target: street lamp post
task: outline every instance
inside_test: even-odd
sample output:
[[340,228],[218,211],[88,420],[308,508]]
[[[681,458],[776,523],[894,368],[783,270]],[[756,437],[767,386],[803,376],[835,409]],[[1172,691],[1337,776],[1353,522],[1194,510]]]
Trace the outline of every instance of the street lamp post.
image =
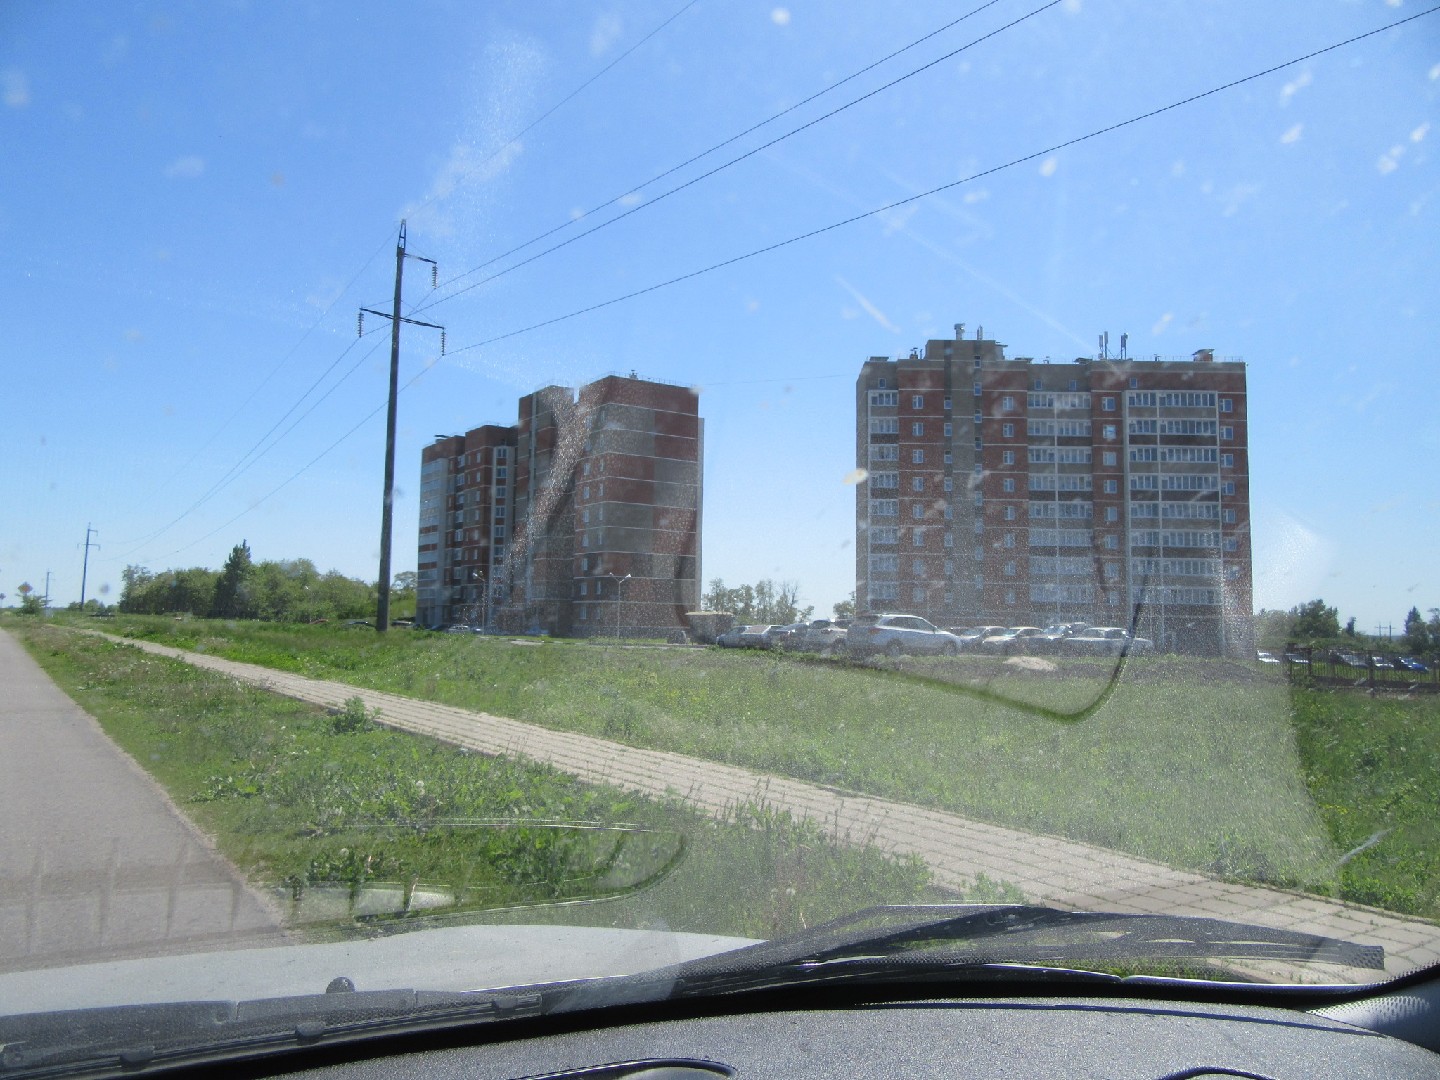
[[613,573],[606,575],[615,581],[616,595],[615,638],[618,642],[620,635],[620,622],[621,608],[620,608],[622,596],[621,588],[625,582],[630,580],[632,575],[627,573],[623,578]]

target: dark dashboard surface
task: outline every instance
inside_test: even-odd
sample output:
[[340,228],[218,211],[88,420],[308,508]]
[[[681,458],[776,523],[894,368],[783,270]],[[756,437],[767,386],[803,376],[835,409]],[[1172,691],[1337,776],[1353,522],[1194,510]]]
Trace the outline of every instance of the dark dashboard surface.
[[[767,1012],[634,1023],[352,1061],[289,1075],[374,1080],[396,1076],[475,1080],[580,1075],[657,1080],[687,1076],[785,1077],[1097,1077],[1138,1078],[1226,1076],[1363,1080],[1369,1078],[1440,1077],[1440,1056],[1414,1045],[1303,1012],[1263,1007],[1124,1000],[1050,998],[885,1004],[839,1009]],[[627,1061],[635,1067],[585,1071]],[[476,1035],[494,1038],[494,1028]]]

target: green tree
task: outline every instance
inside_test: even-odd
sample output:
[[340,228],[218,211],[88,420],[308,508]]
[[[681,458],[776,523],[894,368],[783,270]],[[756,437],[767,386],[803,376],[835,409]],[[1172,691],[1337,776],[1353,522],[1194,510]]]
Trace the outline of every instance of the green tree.
[[837,603],[832,606],[833,618],[838,619],[853,619],[856,613],[856,593],[853,589],[847,599]]
[[44,601],[33,589],[27,581],[18,587],[21,597],[20,613],[26,615],[39,615],[43,613],[44,607]]
[[1338,617],[1338,609],[1325,606],[1323,599],[1317,599],[1292,609],[1291,613],[1294,618],[1291,631],[1296,638],[1306,640],[1333,638],[1338,637],[1340,632]]
[[1403,645],[1408,651],[1418,654],[1428,653],[1436,643],[1432,639],[1429,626],[1421,615],[1418,607],[1412,607],[1405,620],[1404,626]]
[[241,544],[234,547],[223,568],[215,588],[213,601],[210,611],[212,617],[233,618],[251,617],[254,613],[251,580],[253,565],[247,541],[242,540]]

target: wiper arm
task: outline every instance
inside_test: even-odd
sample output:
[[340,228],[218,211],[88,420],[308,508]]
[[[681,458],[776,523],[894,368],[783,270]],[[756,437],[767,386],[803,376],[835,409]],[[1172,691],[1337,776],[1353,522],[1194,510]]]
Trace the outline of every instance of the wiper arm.
[[862,911],[794,936],[679,965],[673,971],[676,995],[716,993],[788,982],[854,977],[963,975],[998,970],[999,964],[1064,969],[1072,975],[1099,974],[1073,970],[1072,964],[1127,966],[1136,961],[1183,961],[1229,959],[1260,959],[1329,964],[1384,971],[1384,949],[1323,936],[1203,917],[1077,912],[1030,905],[883,906]]

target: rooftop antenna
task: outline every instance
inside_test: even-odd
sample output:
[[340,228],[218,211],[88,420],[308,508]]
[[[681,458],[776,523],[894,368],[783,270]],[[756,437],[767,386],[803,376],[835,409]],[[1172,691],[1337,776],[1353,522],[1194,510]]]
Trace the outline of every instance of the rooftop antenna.
[[977,341],[983,339],[983,325],[977,325],[976,338]]
[[1122,332],[1120,340],[1120,359],[1127,359],[1128,349],[1128,333]]

